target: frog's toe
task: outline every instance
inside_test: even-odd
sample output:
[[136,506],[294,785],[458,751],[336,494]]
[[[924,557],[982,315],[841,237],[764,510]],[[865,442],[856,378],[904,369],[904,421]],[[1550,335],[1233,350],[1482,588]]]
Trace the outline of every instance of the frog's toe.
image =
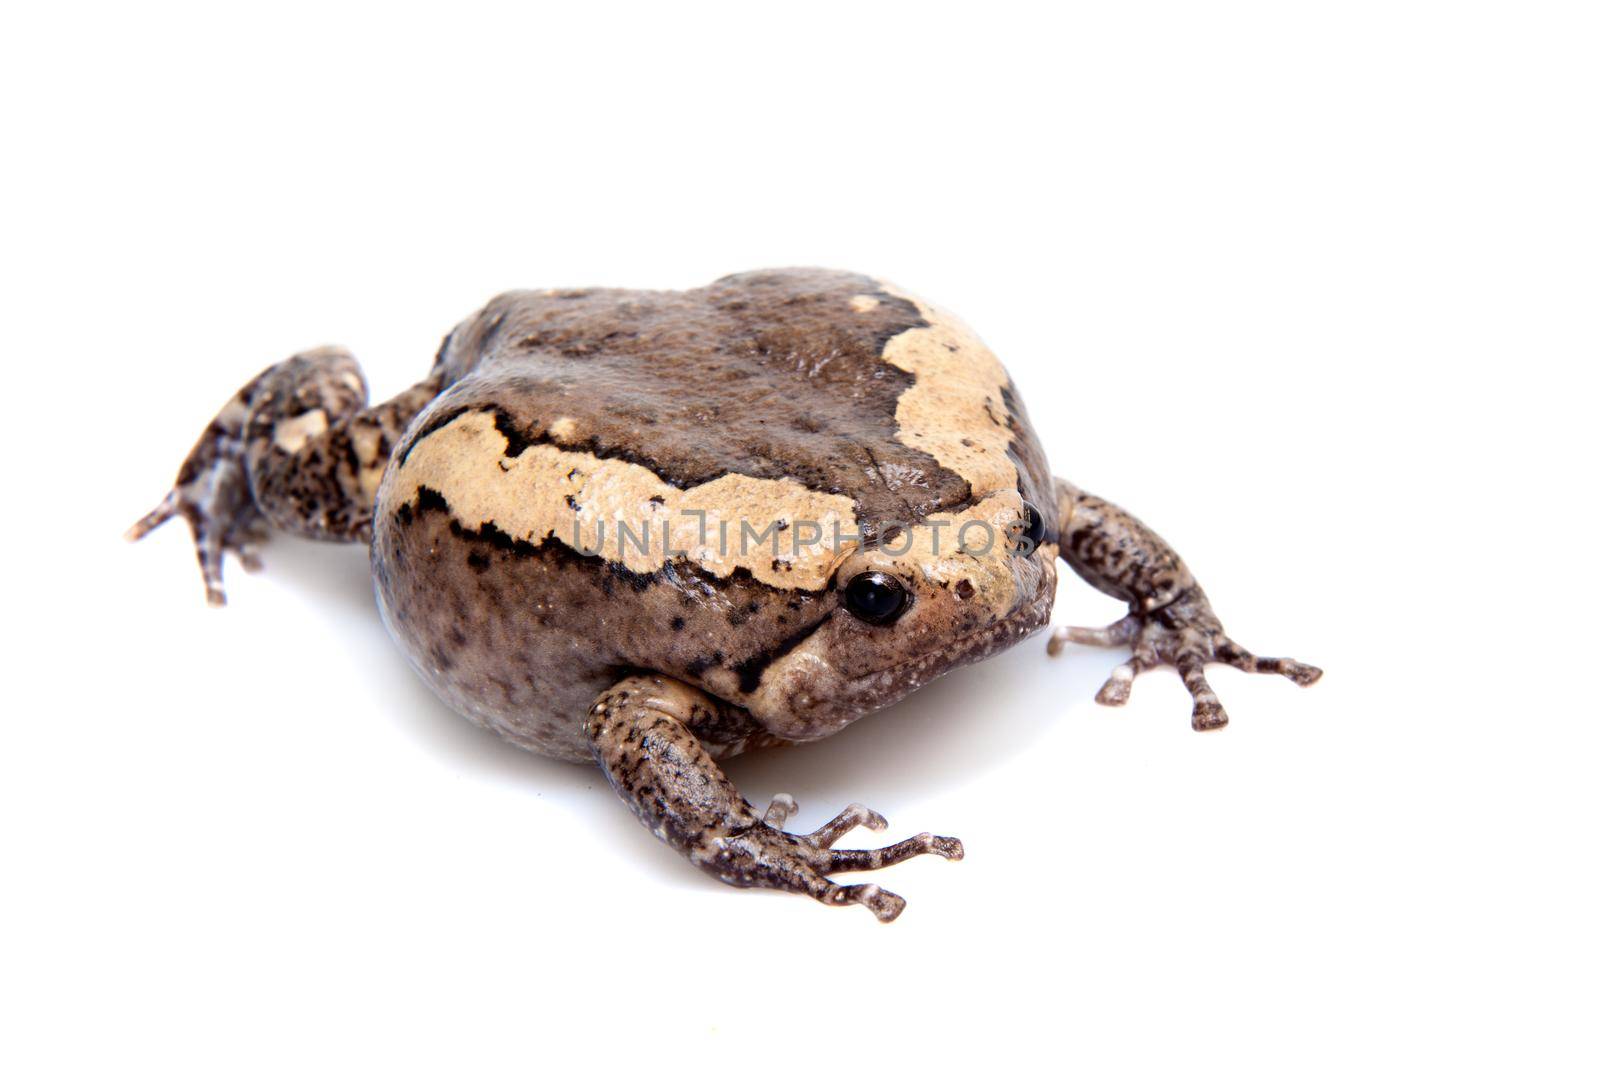
[[1227,724],[1228,716],[1205,678],[1204,667],[1209,664],[1222,664],[1251,673],[1281,674],[1302,687],[1310,686],[1323,676],[1321,669],[1292,659],[1255,657],[1223,634],[1217,634],[1206,649],[1187,648],[1173,659],[1193,699],[1192,727],[1198,731],[1217,729]]
[[1225,636],[1218,644],[1215,653],[1215,661],[1249,673],[1274,673],[1287,677],[1301,687],[1310,686],[1321,678],[1323,671],[1317,667],[1287,658],[1255,656]]
[[1143,667],[1139,658],[1133,658],[1115,667],[1094,698],[1099,703],[1106,706],[1124,706],[1129,698],[1133,681]]
[[834,849],[829,846],[847,831],[861,825],[882,830],[886,824],[880,815],[856,803],[814,833],[805,835],[786,833],[772,823],[789,818],[795,807],[791,798],[779,793],[761,821],[735,837],[721,839],[709,864],[724,881],[740,886],[763,885],[802,893],[831,906],[859,904],[871,910],[880,921],[893,921],[905,907],[904,899],[876,885],[838,885],[828,875],[882,869],[919,855],[935,855],[959,861],[965,854],[960,840],[925,833],[885,847],[872,849]]
[[834,849],[829,851],[825,865],[828,873],[878,869],[896,864],[918,855],[935,855],[954,861],[964,859],[964,847],[959,839],[923,833],[897,843],[877,849],[850,850]]
[[179,484],[153,509],[130,527],[125,535],[131,541],[140,540],[175,516],[182,516],[190,528],[209,604],[222,607],[226,602],[222,576],[224,556],[230,551],[237,555],[246,570],[258,570],[262,564],[254,547],[267,539],[266,525],[251,497],[246,474],[239,462],[221,457],[198,474]]
[[1132,613],[1114,625],[1100,629],[1061,627],[1051,638],[1049,651],[1055,655],[1068,643],[1108,647],[1132,644],[1133,656],[1115,668],[1094,698],[1098,703],[1114,707],[1127,704],[1135,678],[1163,664],[1175,667],[1192,697],[1191,724],[1196,731],[1216,730],[1228,724],[1228,715],[1206,677],[1205,667],[1219,663],[1252,673],[1273,673],[1285,676],[1302,686],[1310,686],[1322,676],[1321,669],[1291,659],[1256,657],[1228,637],[1203,597],[1196,592],[1149,614]]
[[1185,685],[1190,691],[1193,703],[1191,726],[1197,731],[1206,731],[1220,728],[1228,724],[1228,717],[1219,699],[1205,678],[1204,669],[1207,659],[1200,652],[1186,651],[1177,657],[1176,664]]
[[833,886],[823,900],[827,904],[839,906],[859,904],[869,909],[880,922],[892,922],[904,911],[905,899],[872,883],[846,886]]
[[167,493],[161,502],[132,525],[123,535],[129,542],[137,542],[178,513],[178,489],[173,489]]
[[860,826],[865,826],[874,831],[881,832],[887,828],[887,822],[884,817],[860,804],[854,803],[848,806],[838,815],[816,831],[804,837],[805,841],[815,847],[824,848],[830,846],[848,831]]
[[1059,655],[1068,643],[1102,647],[1124,647],[1130,644],[1139,628],[1139,623],[1135,615],[1129,614],[1115,624],[1100,628],[1090,628],[1071,626],[1059,626],[1052,634],[1047,644],[1047,653],[1052,656]]
[[794,797],[786,793],[779,793],[774,796],[762,818],[763,823],[775,830],[781,830],[789,817],[797,813],[798,805]]
[[1176,665],[1193,701],[1191,724],[1196,731],[1216,729],[1228,724],[1228,716],[1205,677],[1203,668],[1208,661],[1206,657],[1192,650],[1168,654],[1148,645],[1139,649],[1133,657],[1115,667],[1095,697],[1096,702],[1106,706],[1123,706],[1128,702],[1134,680],[1140,675],[1164,663]]
[[263,562],[254,544],[245,543],[235,546],[235,553],[241,566],[246,572],[255,573],[263,569]]

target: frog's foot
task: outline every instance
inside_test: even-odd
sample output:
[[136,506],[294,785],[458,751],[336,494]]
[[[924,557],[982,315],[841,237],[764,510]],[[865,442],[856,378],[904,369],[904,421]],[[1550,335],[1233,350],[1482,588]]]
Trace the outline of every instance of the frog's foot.
[[433,376],[381,405],[367,406],[365,381],[352,354],[332,346],[305,351],[266,369],[240,389],[212,420],[191,450],[166,498],[127,532],[136,541],[178,514],[190,525],[210,604],[225,604],[221,572],[225,553],[234,552],[248,571],[260,566],[252,546],[264,539],[267,527],[320,540],[363,541],[371,539],[373,497],[393,447],[416,414],[438,394],[441,379]]
[[951,860],[963,859],[964,851],[960,840],[924,833],[886,847],[871,849],[834,849],[831,845],[850,830],[863,825],[877,832],[888,828],[884,817],[859,804],[852,804],[819,829],[805,836],[783,832],[784,822],[799,809],[788,793],[776,796],[761,821],[736,833],[712,839],[713,854],[698,862],[726,883],[743,887],[761,886],[803,893],[833,907],[860,903],[884,923],[894,920],[905,907],[905,899],[874,884],[838,885],[827,878],[829,874],[880,869],[919,855],[932,854]]
[[1192,725],[1197,731],[1224,727],[1229,718],[1205,678],[1204,667],[1221,662],[1249,672],[1282,674],[1304,687],[1317,681],[1322,671],[1294,660],[1257,658],[1228,638],[1201,588],[1186,565],[1163,539],[1125,510],[1057,478],[1059,547],[1064,560],[1094,587],[1131,605],[1129,615],[1113,625],[1097,629],[1061,627],[1050,637],[1048,652],[1056,656],[1068,642],[1109,648],[1132,646],[1133,656],[1115,669],[1095,698],[1102,704],[1119,705],[1126,703],[1135,676],[1164,663],[1177,668],[1193,699]]
[[676,680],[659,675],[628,676],[602,693],[591,707],[584,726],[592,753],[618,794],[653,833],[707,873],[734,887],[776,889],[805,894],[828,905],[861,904],[886,923],[896,918],[906,905],[904,899],[875,885],[839,885],[829,879],[834,873],[876,870],[925,853],[961,860],[964,849],[958,840],[925,833],[882,848],[852,850],[831,847],[848,831],[863,826],[879,832],[887,827],[882,816],[856,803],[810,834],[788,833],[783,827],[798,809],[792,796],[778,793],[762,815],[745,800],[716,764],[712,751],[737,751],[736,727],[742,720],[750,731],[760,729],[748,713]]
[[209,603],[218,607],[227,603],[221,576],[225,553],[233,551],[247,571],[255,571],[261,566],[254,547],[266,539],[266,522],[251,497],[246,470],[235,448],[220,447],[207,433],[180,474],[180,483],[153,509],[127,530],[126,537],[136,542],[174,516],[182,516],[190,527]]
[[1176,667],[1193,699],[1192,727],[1199,731],[1216,729],[1228,724],[1228,715],[1206,679],[1204,667],[1218,662],[1252,673],[1278,673],[1303,686],[1310,686],[1322,676],[1321,669],[1290,659],[1256,657],[1227,636],[1198,586],[1191,586],[1173,602],[1148,613],[1132,612],[1114,625],[1100,629],[1061,627],[1052,634],[1047,647],[1050,655],[1057,655],[1069,643],[1108,647],[1132,646],[1133,656],[1115,669],[1095,697],[1103,705],[1120,706],[1127,702],[1135,677],[1164,663]]

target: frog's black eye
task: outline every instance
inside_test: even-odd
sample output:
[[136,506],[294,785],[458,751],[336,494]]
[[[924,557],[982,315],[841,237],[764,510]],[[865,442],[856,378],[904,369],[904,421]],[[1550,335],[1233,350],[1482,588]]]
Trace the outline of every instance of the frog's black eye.
[[1045,535],[1045,526],[1043,514],[1030,503],[1024,502],[1023,507],[1023,521],[1024,527],[1021,532],[1025,542],[1023,546],[1025,556],[1031,556],[1041,544]]
[[886,625],[893,622],[904,610],[910,599],[905,587],[894,577],[885,573],[868,571],[857,575],[850,580],[845,589],[845,602],[849,611],[864,622],[876,625]]

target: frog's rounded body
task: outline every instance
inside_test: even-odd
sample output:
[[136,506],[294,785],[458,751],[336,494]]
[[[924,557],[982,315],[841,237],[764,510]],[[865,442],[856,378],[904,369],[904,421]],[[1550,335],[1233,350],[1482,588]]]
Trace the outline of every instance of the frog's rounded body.
[[961,858],[960,841],[923,834],[880,849],[833,849],[836,839],[859,824],[882,830],[882,817],[857,804],[808,835],[783,831],[795,803],[781,793],[762,814],[748,803],[714,762],[749,746],[821,738],[959,665],[1000,651],[1048,622],[1059,557],[1097,588],[1129,603],[1129,616],[1107,629],[1063,628],[1050,641],[1132,646],[1096,699],[1122,704],[1135,675],[1163,663],[1177,667],[1193,697],[1193,726],[1212,730],[1228,720],[1202,672],[1213,661],[1311,684],[1321,672],[1292,660],[1254,657],[1228,638],[1191,573],[1161,539],[1123,510],[1052,477],[1019,398],[1000,363],[962,323],[869,277],[832,271],[782,270],[736,275],[688,292],[601,290],[514,292],[499,296],[449,335],[425,381],[374,406],[353,356],[339,348],[313,349],[272,366],[241,388],[201,435],[165,500],[129,532],[138,538],[178,514],[191,525],[209,600],[221,605],[224,551],[252,562],[254,537],[264,524],[312,538],[369,541],[380,608],[392,635],[445,703],[520,745],[558,758],[596,761],[622,799],[654,834],[729,885],[781,888],[833,904],[861,903],[887,922],[905,902],[872,884],[837,886],[830,874],[883,867],[921,853]]
[[[438,359],[449,384],[401,441],[376,499],[372,558],[385,620],[425,678],[449,705],[523,746],[566,759],[592,759],[581,725],[595,695],[631,672],[651,671],[695,685],[754,716],[753,739],[818,737],[902,695],[963,660],[1000,650],[1046,623],[1055,581],[1053,545],[1035,558],[1009,552],[1003,527],[1019,520],[1021,500],[1053,504],[1054,486],[1025,414],[993,356],[957,323],[863,276],[823,271],[775,271],[735,276],[687,293],[601,290],[507,293],[453,332]],[[840,607],[839,576],[870,542],[908,531],[913,606],[889,628],[862,623]],[[929,404],[909,395],[934,356],[949,387]],[[1000,535],[972,526],[964,554],[954,542],[967,518],[996,522]],[[936,553],[926,519],[947,515]]]

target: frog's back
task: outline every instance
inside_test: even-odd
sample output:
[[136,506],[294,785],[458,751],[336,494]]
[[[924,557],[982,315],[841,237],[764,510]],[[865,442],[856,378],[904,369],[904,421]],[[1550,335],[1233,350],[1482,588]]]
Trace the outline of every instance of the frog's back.
[[732,473],[765,479],[789,478],[815,491],[844,495],[857,502],[863,531],[869,534],[959,506],[970,496],[967,481],[897,438],[896,406],[914,376],[882,358],[889,339],[926,324],[914,303],[860,274],[807,269],[762,271],[731,276],[690,291],[580,290],[515,291],[501,295],[456,331],[441,358],[460,380],[432,408],[417,437],[469,410],[491,411],[517,448],[540,443],[640,464],[682,489]]

